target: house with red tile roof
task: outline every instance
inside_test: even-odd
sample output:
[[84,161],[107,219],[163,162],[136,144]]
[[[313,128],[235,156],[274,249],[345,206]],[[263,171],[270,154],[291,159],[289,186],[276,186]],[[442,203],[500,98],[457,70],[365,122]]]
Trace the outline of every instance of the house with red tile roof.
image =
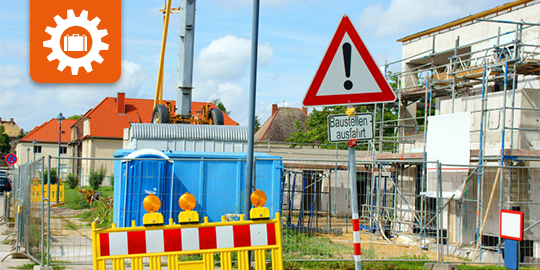
[[304,123],[308,119],[307,112],[307,108],[300,108],[280,107],[276,104],[272,104],[272,114],[259,129],[254,135],[254,141],[257,142],[267,141],[274,142],[285,142],[286,139],[289,138],[290,134],[297,131],[295,124],[297,122]]
[[15,147],[15,141],[21,130],[16,123],[15,124],[14,118],[10,118],[9,121],[7,119],[3,120],[1,116],[0,118],[0,125],[4,127],[4,131],[8,136],[10,140],[10,144],[12,148],[10,150],[11,154],[12,153]]
[[[101,101],[98,105],[84,114],[81,118],[71,125],[71,135],[69,145],[74,157],[91,158],[112,158],[112,154],[118,149],[122,149],[123,145],[124,129],[128,128],[131,123],[151,123],[153,108],[153,100],[148,99],[126,98],[124,93],[118,93],[116,97],[107,97]],[[102,166],[107,171],[107,175],[113,174],[113,162],[109,160],[78,160],[73,165],[74,173],[81,176],[82,183],[84,184],[91,170],[99,170]],[[201,118],[202,108],[208,102],[191,102],[192,114],[196,114]],[[224,125],[237,125],[239,124],[224,113]],[[172,106],[176,106],[174,101],[166,101],[171,102]],[[218,108],[213,103],[210,108]]]
[[[58,141],[59,137],[59,121],[54,118],[35,128],[24,137],[17,141],[16,150],[18,160],[16,165],[24,164],[29,161],[34,161],[46,156],[58,157],[59,153]],[[60,157],[71,157],[72,155],[71,151],[68,146],[68,144],[71,140],[71,126],[78,120],[66,119],[61,122],[61,134],[60,138],[61,142],[60,147]],[[61,177],[64,177],[67,172],[67,168],[69,164],[68,160],[61,160]],[[57,167],[57,161],[53,161],[54,167]]]

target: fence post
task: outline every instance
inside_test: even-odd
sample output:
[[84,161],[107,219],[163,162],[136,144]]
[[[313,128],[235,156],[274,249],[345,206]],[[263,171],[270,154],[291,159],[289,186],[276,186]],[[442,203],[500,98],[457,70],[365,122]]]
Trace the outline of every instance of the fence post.
[[[41,253],[41,259],[40,266],[43,267],[44,265],[44,252],[45,244],[44,229],[45,223],[44,225],[45,215],[45,208],[44,187],[44,180],[43,178],[45,165],[44,167],[44,159],[43,155],[40,159],[41,163],[41,176],[42,174],[41,181],[41,196],[42,200],[41,207],[42,211],[41,220],[41,249],[40,247]],[[47,234],[50,234],[50,230],[47,230]]]
[[51,185],[51,157],[49,154],[48,159],[48,172],[47,177],[48,175],[47,184],[47,235],[47,260],[46,267],[50,267],[50,258],[51,260],[50,253],[50,248],[51,244],[50,237],[51,232],[50,219],[50,205]]
[[438,210],[437,225],[437,251],[438,263],[444,263],[443,246],[443,236],[442,232],[443,228],[443,206],[442,202],[443,198],[442,193],[443,195],[442,186],[442,167],[440,161],[437,161],[437,181],[438,185],[437,188],[438,192],[437,197]]

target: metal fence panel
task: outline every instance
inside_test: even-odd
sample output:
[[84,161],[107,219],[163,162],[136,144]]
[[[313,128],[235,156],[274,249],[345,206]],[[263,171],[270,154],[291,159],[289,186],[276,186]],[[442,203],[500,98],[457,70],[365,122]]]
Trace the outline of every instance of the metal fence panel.
[[[357,161],[357,191],[361,233],[362,256],[363,260],[413,260],[467,263],[474,262],[501,264],[505,241],[499,237],[499,210],[520,206],[525,218],[525,235],[521,243],[522,263],[538,264],[540,232],[538,183],[540,168],[524,163],[509,163],[504,166],[457,166],[442,164],[437,169],[429,170],[426,161]],[[79,188],[90,189],[87,183],[98,176],[102,164],[113,164],[113,159],[74,159],[71,166],[60,172],[65,188],[65,204],[58,205],[52,200],[50,211],[50,228],[44,221],[46,207],[41,209],[39,202],[30,203],[29,190],[34,178],[43,184],[41,163],[20,166],[14,184],[13,198],[15,207],[21,205],[23,212],[19,221],[18,238],[21,244],[34,258],[39,259],[39,242],[40,224],[45,224],[44,235],[50,235],[50,256],[58,264],[90,264],[92,260],[91,231],[90,223],[96,219],[103,228],[111,226],[113,208],[132,203],[132,211],[145,213],[141,200],[150,192],[157,192],[148,188],[127,190],[120,184],[113,193],[113,187],[122,176],[125,181],[140,181],[135,176],[126,174],[116,175],[120,170],[103,171],[99,197],[80,193]],[[312,160],[282,159],[281,177],[276,180],[279,189],[266,193],[269,198],[278,197],[272,203],[279,205],[283,227],[283,253],[285,261],[302,260],[350,261],[354,255],[347,160]],[[162,200],[162,210],[173,209],[178,206],[177,199],[191,186],[198,186],[196,195],[202,216],[225,213],[229,220],[239,219],[243,206],[241,187],[234,184],[246,169],[242,166],[226,166],[220,162],[198,159],[185,161],[178,169],[197,171],[193,176],[178,179],[185,189],[180,192],[168,186],[161,187],[164,196],[176,200]],[[275,172],[256,167],[255,188],[262,186],[267,179],[273,179]],[[157,182],[169,182],[173,173],[157,177],[153,174],[143,175]],[[70,180],[79,179],[79,187],[70,188]],[[473,258],[480,231],[478,254]],[[231,202],[231,193],[240,200]],[[210,204],[220,207],[206,208]],[[51,164],[58,164],[52,157]],[[427,186],[435,185],[434,189]]]

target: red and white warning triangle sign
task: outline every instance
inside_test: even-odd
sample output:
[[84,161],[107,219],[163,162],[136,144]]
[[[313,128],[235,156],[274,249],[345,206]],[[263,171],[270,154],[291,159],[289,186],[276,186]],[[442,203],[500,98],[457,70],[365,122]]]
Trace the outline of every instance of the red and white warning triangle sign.
[[382,74],[349,18],[345,14],[341,21],[315,75],[311,84],[307,91],[303,101],[303,106],[346,105],[370,103],[391,102],[395,100],[396,96]]

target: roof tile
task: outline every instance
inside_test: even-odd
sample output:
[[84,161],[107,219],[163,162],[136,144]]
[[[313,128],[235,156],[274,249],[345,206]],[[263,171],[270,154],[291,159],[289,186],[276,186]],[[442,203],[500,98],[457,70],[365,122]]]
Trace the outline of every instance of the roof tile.
[[[126,114],[117,114],[117,98],[111,97],[107,97],[94,108],[87,112],[79,121],[83,121],[87,117],[90,122],[90,137],[123,138],[123,130],[128,127],[130,123],[150,123],[153,110],[153,105],[154,101],[149,99],[125,98]],[[199,114],[206,102],[191,102],[192,112]],[[224,113],[224,121],[225,125],[237,125],[239,124]],[[218,108],[213,103],[210,108]],[[170,101],[173,106],[175,106],[175,101]]]
[[[32,142],[35,140],[40,143],[47,142],[52,142],[57,143],[58,141],[59,130],[58,129],[58,120],[53,118],[47,122],[35,128],[24,137],[19,140],[19,142]],[[71,126],[78,120],[72,119],[66,119],[62,121],[61,130],[62,131],[61,140],[62,143],[66,143],[70,142],[71,136]]]

